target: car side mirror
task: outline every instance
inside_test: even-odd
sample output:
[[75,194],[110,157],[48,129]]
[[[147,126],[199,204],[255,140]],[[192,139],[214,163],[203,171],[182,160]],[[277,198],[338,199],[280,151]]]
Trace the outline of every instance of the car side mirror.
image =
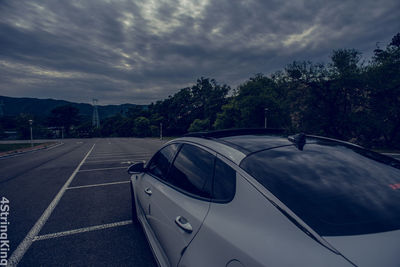
[[143,162],[139,162],[137,163],[136,163],[130,166],[129,167],[127,170],[128,174],[137,174],[141,173],[145,171],[144,164]]

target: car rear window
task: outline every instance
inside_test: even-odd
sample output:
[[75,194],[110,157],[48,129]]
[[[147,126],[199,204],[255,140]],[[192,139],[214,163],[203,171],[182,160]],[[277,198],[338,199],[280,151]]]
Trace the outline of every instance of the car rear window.
[[400,229],[400,175],[399,162],[388,157],[356,147],[333,143],[317,143],[313,144],[306,144],[302,152],[293,146],[288,146],[262,151],[249,155],[239,165],[278,198],[311,227],[322,236],[351,235],[373,233]]

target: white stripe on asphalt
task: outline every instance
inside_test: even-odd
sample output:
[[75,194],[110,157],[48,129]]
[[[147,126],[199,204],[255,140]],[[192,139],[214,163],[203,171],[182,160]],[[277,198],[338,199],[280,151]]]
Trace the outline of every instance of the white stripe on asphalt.
[[153,154],[148,153],[146,154],[130,154],[118,155],[102,156],[92,156],[87,160],[95,160],[102,159],[102,158],[106,159],[110,158],[110,159],[114,158],[129,157],[141,157],[146,156],[144,157],[149,157]]
[[49,205],[35,224],[24,239],[13,252],[8,261],[8,266],[17,266],[17,265],[31,245],[33,241],[40,231],[52,213],[54,209],[57,205],[70,184],[87,158],[94,148],[95,144],[93,145],[86,155],[77,167]]
[[97,152],[90,157],[98,156],[102,156],[115,155],[130,155],[134,154],[138,155],[143,154],[152,154],[147,150],[143,150],[145,151],[126,152],[115,152],[101,153]]
[[138,158],[140,159],[134,158],[135,159],[131,158],[127,159],[128,158],[121,158],[119,159],[113,159],[107,160],[103,160],[89,161],[91,160],[86,161],[86,164],[93,163],[112,162],[115,161],[140,161],[144,159],[145,158]]
[[118,182],[105,183],[97,184],[86,185],[80,186],[68,187],[67,190],[83,188],[93,187],[104,186],[119,184],[129,183],[131,181],[120,181]]
[[38,236],[35,237],[33,241],[39,241],[43,240],[56,238],[71,235],[76,234],[93,231],[97,230],[101,230],[115,227],[127,225],[132,224],[132,220],[126,220],[128,221],[123,221],[115,223],[106,224],[95,226],[94,226],[67,231],[49,234]]
[[83,172],[96,171],[110,170],[117,169],[127,169],[127,167],[125,166],[123,167],[114,167],[104,168],[88,169],[79,170],[79,172]]

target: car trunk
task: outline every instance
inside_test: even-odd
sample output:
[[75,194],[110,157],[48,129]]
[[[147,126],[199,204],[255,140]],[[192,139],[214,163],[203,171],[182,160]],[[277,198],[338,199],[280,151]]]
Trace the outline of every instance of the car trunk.
[[324,238],[349,260],[358,266],[363,267],[375,266],[396,267],[400,266],[400,230],[392,231],[378,233],[361,235],[345,236],[328,236]]

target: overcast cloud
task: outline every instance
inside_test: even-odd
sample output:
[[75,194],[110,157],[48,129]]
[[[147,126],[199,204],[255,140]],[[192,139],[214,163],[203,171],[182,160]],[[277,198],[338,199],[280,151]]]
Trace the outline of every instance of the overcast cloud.
[[111,104],[130,103],[145,104],[168,97],[182,88],[194,84],[200,76],[208,77],[235,87],[257,73],[269,74],[280,69],[295,60],[310,60],[314,62],[326,62],[333,49],[346,48],[357,48],[368,58],[378,42],[384,47],[400,29],[400,0],[331,1],[306,0],[302,1],[200,0],[94,1],[42,1],[0,0],[0,95],[19,97],[53,98],[79,102],[90,102],[93,97],[99,98],[99,104]]

